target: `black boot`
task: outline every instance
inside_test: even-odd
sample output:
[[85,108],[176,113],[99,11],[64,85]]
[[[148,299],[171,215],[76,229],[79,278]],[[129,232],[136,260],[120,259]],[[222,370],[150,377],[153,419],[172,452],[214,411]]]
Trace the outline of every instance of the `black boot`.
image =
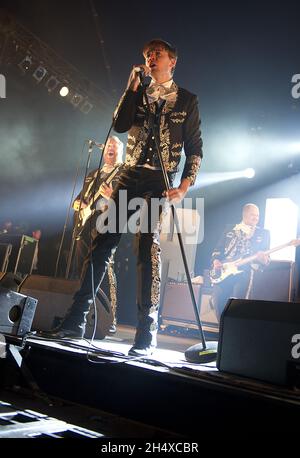
[[73,315],[70,312],[62,321],[60,324],[51,330],[47,331],[39,331],[38,334],[39,336],[50,339],[55,339],[72,338],[81,339],[84,337],[86,324],[86,313],[79,315]]
[[109,333],[111,335],[116,333],[117,331],[117,329],[116,324],[112,323],[110,327],[109,328],[108,334]]
[[144,346],[141,348],[138,347],[137,344],[134,344],[130,349],[128,352],[128,355],[131,356],[141,357],[146,356],[151,356],[153,353],[156,347],[149,345],[151,346]]
[[133,356],[151,356],[153,353],[157,345],[157,331],[158,327],[157,322],[157,312],[155,309],[154,313],[151,309],[152,313],[142,319],[140,319],[138,325],[133,346],[129,349],[128,355]]
[[113,310],[113,321],[109,329],[108,333],[111,334],[111,335],[116,333],[117,331],[117,322],[115,310]]

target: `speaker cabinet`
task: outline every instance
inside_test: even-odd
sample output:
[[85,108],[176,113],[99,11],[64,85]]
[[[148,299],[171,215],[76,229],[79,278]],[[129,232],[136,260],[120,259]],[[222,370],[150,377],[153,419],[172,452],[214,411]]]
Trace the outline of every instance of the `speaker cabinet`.
[[253,288],[251,294],[251,299],[274,301],[293,301],[296,299],[297,289],[297,275],[295,262],[289,261],[271,261],[269,265],[265,267],[263,271],[257,271],[254,275]]
[[[69,280],[44,276],[34,275],[29,275],[22,283],[18,289],[24,294],[30,294],[38,299],[38,304],[32,326],[32,330],[48,330],[59,324],[61,320],[65,315],[72,303],[75,292],[79,289],[80,283],[76,280]],[[102,339],[107,335],[113,320],[109,299],[100,289],[96,297],[97,315],[97,324],[95,336],[96,339]],[[92,306],[87,317],[87,323],[85,337],[88,338],[92,337],[95,319]]]
[[[165,287],[163,303],[161,311],[161,325],[166,326],[170,325],[194,329],[198,329],[193,306],[188,285],[187,283],[168,282]],[[210,288],[205,288],[198,284],[194,284],[193,288],[198,310],[200,314],[200,319],[207,324],[217,325],[217,318],[211,303],[211,292]]]
[[225,372],[282,385],[290,384],[290,371],[300,360],[295,351],[297,343],[300,338],[300,303],[233,299],[229,299],[221,316],[217,364],[218,369]]
[[23,295],[0,286],[0,332],[6,334],[17,336],[23,336],[31,330],[33,320],[37,304],[37,300],[35,298]]

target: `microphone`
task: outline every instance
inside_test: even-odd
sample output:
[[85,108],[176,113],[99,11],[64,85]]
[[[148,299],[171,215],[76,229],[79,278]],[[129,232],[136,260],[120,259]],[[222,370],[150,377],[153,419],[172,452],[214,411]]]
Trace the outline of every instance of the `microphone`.
[[136,68],[135,66],[135,70],[140,73],[144,73],[144,68],[142,67],[137,66]]
[[145,77],[145,72],[143,67],[135,67],[136,72],[137,71],[140,81],[140,82],[142,85]]
[[105,145],[106,144],[96,142],[95,140],[91,139],[89,139],[88,142],[90,146],[95,146],[101,149],[104,149]]

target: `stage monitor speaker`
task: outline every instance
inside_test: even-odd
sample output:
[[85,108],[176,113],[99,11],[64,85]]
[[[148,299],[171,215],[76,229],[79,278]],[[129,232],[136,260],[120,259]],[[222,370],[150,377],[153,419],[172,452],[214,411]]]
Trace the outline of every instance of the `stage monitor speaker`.
[[[38,299],[38,304],[32,326],[32,330],[48,330],[59,324],[61,320],[65,315],[72,303],[75,292],[79,289],[80,283],[76,280],[69,280],[45,276],[33,275],[28,275],[19,287],[19,291],[25,294],[30,294]],[[104,339],[108,332],[113,320],[109,299],[100,289],[96,297],[97,315],[97,324],[95,336],[96,339]],[[93,332],[95,319],[92,305],[90,311],[87,317],[87,323],[85,337],[91,339]]]
[[6,334],[17,336],[23,336],[31,330],[33,320],[37,304],[36,298],[30,297],[16,292],[0,286],[0,332]]
[[300,351],[298,350],[300,338],[300,303],[263,301],[239,299],[229,299],[221,316],[217,363],[218,370],[225,372],[282,385],[290,384],[296,372],[296,366],[300,361]]

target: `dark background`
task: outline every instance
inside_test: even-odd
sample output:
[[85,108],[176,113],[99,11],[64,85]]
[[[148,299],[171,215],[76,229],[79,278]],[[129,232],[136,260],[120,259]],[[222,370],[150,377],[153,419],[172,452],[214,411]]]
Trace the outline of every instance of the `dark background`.
[[[8,218],[30,231],[39,226],[43,232],[40,248],[40,274],[53,275],[57,251],[72,193],[76,169],[80,163],[80,176],[76,189],[80,189],[87,153],[81,149],[86,138],[95,138],[102,143],[110,126],[113,110],[125,86],[132,65],[142,63],[141,48],[144,42],[154,37],[160,37],[175,44],[178,48],[179,56],[175,77],[177,83],[198,95],[202,124],[202,133],[204,144],[204,160],[196,185],[188,195],[192,197],[205,197],[205,237],[197,252],[196,274],[201,274],[208,267],[210,254],[225,224],[240,221],[241,207],[248,201],[260,205],[263,222],[265,201],[269,197],[291,197],[299,206],[299,156],[291,151],[291,143],[300,142],[300,99],[292,99],[292,75],[300,72],[299,49],[299,32],[300,12],[297,2],[220,2],[202,3],[188,0],[184,2],[172,1],[131,2],[94,0],[99,30],[95,25],[89,0],[46,0],[12,0],[0,2],[0,6],[8,11],[32,33],[99,87],[103,94],[103,103],[86,115],[55,94],[49,94],[43,84],[36,84],[31,76],[23,75],[18,66],[1,66],[0,71],[7,79],[7,98],[0,100],[0,206],[0,217],[2,221]],[[244,178],[219,182],[205,187],[206,180],[213,179],[211,174],[243,170],[251,166],[257,171],[252,181]],[[119,266],[123,260],[129,278],[134,277],[134,260],[131,254],[131,237],[122,240],[119,252]],[[95,152],[91,166],[99,162]],[[104,43],[100,43],[97,31],[101,33]],[[66,251],[70,241],[66,238]]]

